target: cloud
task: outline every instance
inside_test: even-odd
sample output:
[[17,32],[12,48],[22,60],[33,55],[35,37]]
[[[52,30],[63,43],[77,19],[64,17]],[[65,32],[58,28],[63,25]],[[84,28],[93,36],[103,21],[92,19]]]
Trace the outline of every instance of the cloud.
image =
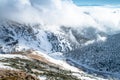
[[59,25],[72,26],[81,28],[88,27],[92,27],[105,32],[111,32],[120,31],[120,8],[111,7],[103,6],[92,6],[87,7],[87,6],[81,7],[74,4],[72,0],[0,0],[0,14],[1,18],[5,18],[4,17],[12,20],[19,21],[27,23],[38,23],[52,25]]

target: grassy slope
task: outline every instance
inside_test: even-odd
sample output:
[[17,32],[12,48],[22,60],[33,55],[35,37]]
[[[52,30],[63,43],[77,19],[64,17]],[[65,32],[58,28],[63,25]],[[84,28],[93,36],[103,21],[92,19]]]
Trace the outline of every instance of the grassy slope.
[[[10,63],[5,65],[8,66],[9,66],[13,68],[18,69],[27,73],[36,75],[37,76],[44,76],[48,79],[46,80],[81,80],[77,78],[78,77],[73,76],[71,71],[61,69],[58,67],[52,64],[53,65],[49,65],[52,63],[48,63],[50,62],[42,59],[39,58],[41,57],[37,57],[35,58],[35,56],[33,54],[32,56],[30,56],[29,55],[30,60],[28,59],[23,59],[18,57],[14,58],[9,58],[1,59],[0,62],[5,63]],[[22,79],[16,79],[20,77],[19,72],[16,77],[16,73],[14,71],[12,78],[11,76],[9,77],[6,76],[5,79],[3,79],[5,78],[1,78],[0,80],[16,80],[20,80]],[[25,78],[23,79],[22,80],[26,80]],[[32,80],[36,80],[38,79],[34,79]],[[27,54],[29,53],[27,52],[26,52]],[[24,54],[25,56],[25,51]],[[32,57],[33,55],[34,56],[34,57]],[[10,78],[8,79],[7,79],[6,78]],[[27,79],[30,80],[32,79]],[[1,77],[1,73],[0,75]],[[25,73],[24,75],[26,75]]]

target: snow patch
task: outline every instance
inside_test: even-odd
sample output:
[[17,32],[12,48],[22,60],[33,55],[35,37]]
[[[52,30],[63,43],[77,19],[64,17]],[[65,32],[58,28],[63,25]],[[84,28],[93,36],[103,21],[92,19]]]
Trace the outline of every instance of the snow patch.
[[37,77],[41,80],[47,80],[46,76],[39,76]]
[[0,60],[7,58],[17,58],[18,57],[22,59],[30,59],[27,57],[22,55],[14,54],[0,54]]

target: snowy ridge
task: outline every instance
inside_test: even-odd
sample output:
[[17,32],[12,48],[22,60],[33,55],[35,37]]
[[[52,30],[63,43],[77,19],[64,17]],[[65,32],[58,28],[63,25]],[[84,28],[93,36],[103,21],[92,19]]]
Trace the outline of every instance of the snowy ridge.
[[42,30],[39,24],[35,25],[31,25],[21,24],[16,22],[10,21],[3,21],[3,23],[0,23],[0,51],[2,53],[6,53],[18,51],[31,49],[36,50],[45,51],[43,52],[49,53],[58,51],[62,52],[61,51],[65,52],[66,50],[64,49],[69,49],[70,47],[70,46],[69,42],[65,41],[64,40],[66,39],[62,39],[62,36],[60,40],[60,36],[58,36],[53,33],[49,31],[45,31],[43,28]]
[[[77,29],[75,28],[63,26],[59,27],[60,28],[56,30],[46,28],[49,26],[37,24],[29,24],[19,23],[14,21],[8,20],[2,20],[0,24],[0,52],[2,53],[6,53],[18,51],[31,49],[35,50],[39,50],[44,52],[46,53],[57,52],[61,52],[65,53],[75,49],[81,46],[85,43],[88,42],[87,44],[89,44],[89,41],[94,40],[99,40],[101,41],[105,36],[106,38],[106,33],[102,32],[91,27],[92,28],[87,28],[83,29],[77,28]],[[92,31],[92,33],[88,33],[91,31]],[[88,36],[87,36],[88,34],[92,34]],[[75,31],[78,30],[80,31]]]

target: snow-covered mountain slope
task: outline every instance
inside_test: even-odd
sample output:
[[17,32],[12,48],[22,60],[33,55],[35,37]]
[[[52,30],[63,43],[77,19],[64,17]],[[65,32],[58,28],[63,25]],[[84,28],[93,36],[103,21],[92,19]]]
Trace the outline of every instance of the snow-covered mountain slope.
[[[43,52],[44,54],[48,54],[43,58],[47,58],[47,55],[51,56],[52,58],[48,61],[52,61],[55,65],[59,65],[56,67],[60,67],[62,65],[63,69],[64,67],[66,71],[68,66],[68,64],[63,65],[65,62],[66,58],[67,60],[66,53],[67,53],[74,50],[78,48],[81,48],[85,46],[83,45],[88,45],[97,42],[102,42],[106,39],[107,35],[107,34],[96,29],[92,28],[87,28],[83,29],[77,28],[78,29],[71,27],[62,26],[57,30],[45,28],[49,26],[45,25],[37,24],[26,24],[13,21],[9,20],[4,20],[0,22],[0,53],[3,54],[4,57],[4,53],[11,53],[11,54],[15,53],[19,54],[19,51],[33,50]],[[85,75],[79,74],[80,75],[76,74],[78,75],[77,77],[83,76]],[[54,59],[61,60],[60,61],[58,64],[59,61],[56,61]],[[93,79],[97,76],[92,76],[94,77],[90,79]],[[11,55],[11,58],[14,57],[14,55]],[[87,76],[90,74],[84,74]],[[84,78],[86,79],[90,78],[88,77]],[[88,36],[86,35],[91,34]],[[37,55],[38,56],[41,54]],[[21,52],[20,54],[22,54]],[[73,71],[75,71],[74,69]],[[43,54],[42,55],[43,57]],[[6,57],[7,59],[7,56]]]
[[30,49],[43,51],[49,53],[59,51],[63,51],[63,52],[70,48],[70,46],[68,45],[70,45],[68,41],[63,41],[66,40],[59,37],[61,36],[57,37],[57,35],[49,31],[47,31],[43,29],[42,28],[38,23],[37,25],[21,24],[16,22],[10,21],[3,21],[1,22],[0,23],[0,52],[2,53],[6,53],[18,51]]
[[[30,49],[43,51],[47,53],[56,52],[61,52],[65,53],[75,49],[79,47],[83,44],[88,41],[94,40],[98,40],[96,39],[102,40],[98,38],[99,36],[104,37],[107,35],[103,32],[98,31],[93,28],[87,28],[83,29],[77,28],[76,30],[76,28],[61,26],[58,30],[48,29],[48,26],[37,24],[29,24],[19,23],[14,21],[8,20],[4,20],[0,22],[0,52],[3,53],[15,52],[16,51],[26,50]],[[86,35],[91,34],[88,36]],[[52,27],[53,26],[49,26],[50,27]]]
[[[72,0],[4,0],[0,0],[0,66],[3,66],[5,69],[10,67],[15,68],[22,70],[27,73],[36,74],[42,75],[43,80],[50,78],[52,80],[80,80],[80,79],[85,80],[101,80],[106,78],[110,80],[111,78],[116,80],[120,80],[119,74],[120,72],[120,67],[119,60],[120,62],[119,45],[120,47],[119,41],[120,37],[118,33],[120,33],[120,8],[112,6],[76,6]],[[28,50],[39,51],[38,55],[34,54],[28,54],[31,52],[26,52]],[[83,72],[78,74],[73,72],[77,69]],[[70,72],[66,68],[70,68],[74,66]],[[11,54],[5,54],[9,52]],[[41,78],[41,76],[36,75]],[[16,55],[13,54],[20,54]],[[7,65],[7,67],[4,66]],[[23,56],[25,57],[20,57]],[[78,75],[76,76],[73,75]]]
[[120,34],[119,33],[117,34],[111,35],[107,37],[107,39],[103,42],[96,42],[92,44],[90,44],[86,46],[86,45],[83,47],[72,51],[66,54],[68,56],[72,59],[76,61],[77,63],[82,64],[83,64],[83,65],[95,70],[107,73],[111,72],[112,73],[114,74],[112,75],[117,75],[117,72],[119,75],[120,71],[120,64],[119,66],[120,62],[120,39],[119,41],[120,37]]
[[[60,65],[57,67],[59,67],[64,64],[65,59],[68,63],[73,65],[74,63],[74,66],[79,68],[85,70],[83,69],[88,69],[87,73],[89,71],[95,74],[97,74],[100,72],[97,72],[89,68],[94,68],[96,70],[101,70],[101,66],[97,65],[96,67],[92,66],[93,62],[98,63],[103,60],[107,60],[111,59],[112,55],[112,53],[110,58],[107,58],[108,55],[107,54],[105,55],[106,52],[100,53],[98,53],[101,48],[96,48],[98,47],[102,47],[106,50],[103,51],[109,51],[108,48],[112,46],[113,45],[109,46],[109,42],[110,43],[112,44],[111,40],[112,38],[113,40],[115,35],[111,36],[109,36],[105,33],[91,27],[82,29],[78,27],[78,28],[62,26],[58,29],[57,30],[45,28],[49,26],[45,25],[37,24],[26,24],[8,20],[3,20],[5,21],[1,21],[0,26],[0,50],[1,54],[6,53],[12,53],[21,51],[32,50],[43,52],[45,54],[46,54],[55,59],[63,61],[63,62],[60,62],[61,65],[58,64],[58,61],[52,60],[48,60],[54,62],[55,65]],[[84,65],[86,65],[90,67],[88,68],[80,68]],[[104,73],[106,74],[100,75],[104,77],[106,75],[108,76],[112,74]],[[73,59],[75,62],[75,63],[69,60]],[[78,66],[75,66],[76,64],[82,64]],[[106,69],[107,69],[107,65],[103,67]],[[96,54],[96,49],[98,49],[98,51]],[[115,38],[115,40],[114,41],[118,39],[119,38]],[[40,55],[39,53],[38,57]],[[81,75],[80,73],[79,77]],[[106,48],[104,48],[105,47],[106,45]],[[99,62],[94,62],[97,61]],[[108,64],[111,65],[113,64]],[[65,65],[64,68],[66,67]],[[88,75],[90,74],[85,74]],[[98,58],[97,56],[98,54]],[[102,55],[102,59],[101,57]],[[95,75],[94,77],[96,77]],[[43,57],[43,54],[42,55]],[[91,55],[93,56],[90,56]],[[114,59],[114,56],[113,57]],[[77,63],[76,62],[77,60]],[[102,74],[102,71],[101,73]]]
[[[63,61],[58,60],[54,59],[43,53],[39,51],[26,51],[22,52],[18,52],[11,54],[0,54],[0,62],[1,66],[0,67],[0,71],[1,71],[3,71],[3,74],[0,72],[0,75],[3,77],[0,77],[0,79],[14,79],[14,78],[18,80],[18,79],[23,80],[23,79],[25,80],[31,80],[31,78],[34,80],[38,80],[37,78],[39,78],[39,80],[107,80],[108,79],[104,79],[101,77],[102,78],[98,77],[93,76],[95,75],[90,75],[81,70],[76,68],[77,67],[74,67]],[[28,76],[29,74],[29,77],[32,77],[30,78],[25,79],[27,78],[24,76]],[[22,75],[20,76],[22,77],[19,77],[20,75],[18,75],[20,72]],[[16,73],[14,72],[18,72],[18,73],[17,75]],[[6,75],[6,74],[7,71],[7,74],[10,74],[8,75]],[[27,75],[24,75],[26,74],[27,72]],[[25,73],[23,74],[22,73]]]

